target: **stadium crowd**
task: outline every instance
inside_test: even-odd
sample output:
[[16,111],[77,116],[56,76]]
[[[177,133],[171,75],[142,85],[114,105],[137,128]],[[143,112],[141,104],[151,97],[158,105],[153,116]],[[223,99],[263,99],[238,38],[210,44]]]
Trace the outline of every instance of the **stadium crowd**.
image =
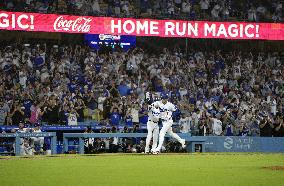
[[45,44],[37,45],[23,44],[25,45],[12,45],[1,48],[0,53],[1,76],[0,81],[0,123],[6,125],[16,125],[23,123],[33,125],[37,123],[51,125],[55,124],[68,125],[76,125],[80,122],[91,120],[98,121],[103,128],[101,132],[106,132],[105,126],[114,126],[113,131],[117,130],[119,126],[125,126],[121,132],[140,132],[140,125],[147,124],[147,105],[146,98],[159,99],[160,92],[166,92],[170,97],[170,101],[177,105],[179,109],[174,114],[175,130],[185,133],[190,132],[194,135],[257,136],[284,136],[283,116],[284,112],[284,95],[283,60],[278,53],[265,53],[253,54],[249,52],[245,53],[234,51],[227,53],[221,51],[207,52],[195,51],[186,56],[178,50],[172,51],[165,49],[158,54],[144,51],[139,47],[125,52],[120,51],[112,52],[96,52],[85,46],[58,45],[50,46]]
[[0,9],[14,11],[22,11],[46,13],[56,13],[78,15],[108,16],[125,17],[161,18],[181,19],[192,20],[222,20],[226,21],[230,20],[235,21],[237,20],[242,21],[251,21],[256,22],[260,21],[271,22],[283,22],[283,1],[279,0],[197,0],[120,0],[28,0],[24,1],[20,0],[0,0]]

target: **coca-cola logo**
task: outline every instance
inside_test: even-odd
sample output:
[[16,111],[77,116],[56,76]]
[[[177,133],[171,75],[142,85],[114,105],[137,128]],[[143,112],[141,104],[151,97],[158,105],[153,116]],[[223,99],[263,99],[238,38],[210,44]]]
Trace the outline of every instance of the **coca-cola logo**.
[[93,20],[90,18],[78,17],[78,18],[74,20],[68,20],[63,18],[65,17],[61,16],[60,16],[55,20],[54,25],[54,30],[57,31],[68,31],[79,32],[88,33],[90,30],[91,26],[89,23]]

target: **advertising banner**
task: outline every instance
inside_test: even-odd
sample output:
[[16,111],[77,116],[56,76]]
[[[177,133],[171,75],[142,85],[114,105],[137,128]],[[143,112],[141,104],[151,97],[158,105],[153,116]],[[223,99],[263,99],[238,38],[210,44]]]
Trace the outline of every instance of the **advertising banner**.
[[222,22],[200,21],[165,20],[143,19],[120,18],[104,17],[78,16],[65,15],[47,14],[32,13],[12,12],[0,11],[0,30],[20,30],[29,31],[50,32],[54,32],[98,34],[126,35],[141,36],[172,37],[205,38],[232,39],[246,39],[269,40],[284,40],[284,24],[280,23],[260,23],[238,22]]

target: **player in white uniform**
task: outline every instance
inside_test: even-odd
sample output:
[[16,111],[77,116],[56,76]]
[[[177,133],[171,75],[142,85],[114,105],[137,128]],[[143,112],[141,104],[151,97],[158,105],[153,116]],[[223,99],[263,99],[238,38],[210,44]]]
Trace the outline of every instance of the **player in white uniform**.
[[[31,147],[35,148],[34,147],[35,145],[39,145],[40,147],[40,151],[43,151],[44,137],[31,137]],[[35,126],[32,130],[32,132],[36,133],[40,133],[42,132],[40,128],[40,125],[39,124],[35,124]]]
[[181,144],[183,149],[184,148],[186,147],[185,142],[185,140],[181,138],[175,133],[172,130],[172,126],[173,124],[172,113],[177,110],[176,109],[175,105],[168,101],[168,97],[166,94],[162,94],[161,96],[162,100],[160,101],[155,102],[154,106],[158,106],[160,109],[160,117],[162,121],[163,126],[159,134],[159,144],[157,148],[155,149],[155,153],[159,153],[162,147],[166,133],[167,133],[172,137],[179,141]]
[[148,113],[148,117],[147,128],[148,132],[146,140],[145,153],[149,153],[149,148],[150,142],[153,136],[153,141],[152,145],[151,152],[154,152],[157,146],[158,140],[159,130],[158,121],[159,123],[160,110],[158,106],[155,106],[155,102],[150,105],[149,106]]
[[[20,154],[23,155],[33,155],[32,147],[31,147],[29,142],[29,138],[20,138]],[[19,125],[19,131],[18,129],[17,133],[26,133],[30,131],[30,129],[29,128],[25,128],[24,125],[23,121],[22,123],[21,121]]]

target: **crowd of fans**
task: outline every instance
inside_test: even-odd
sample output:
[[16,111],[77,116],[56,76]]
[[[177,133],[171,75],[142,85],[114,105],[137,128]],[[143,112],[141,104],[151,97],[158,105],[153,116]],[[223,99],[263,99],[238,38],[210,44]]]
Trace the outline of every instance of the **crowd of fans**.
[[244,20],[256,22],[260,21],[279,22],[283,22],[283,0],[199,0],[24,0],[0,0],[0,9],[14,11],[24,11],[46,13],[57,13],[82,15],[105,16],[128,17],[138,17],[163,18],[195,20],[239,20],[244,21]]
[[147,124],[147,104],[144,97],[149,92],[153,95],[153,99],[159,99],[160,92],[167,92],[171,100],[179,109],[174,114],[175,130],[186,133],[190,132],[194,135],[198,135],[283,136],[284,130],[283,116],[284,112],[284,95],[283,58],[277,53],[263,53],[253,54],[249,52],[245,53],[234,51],[227,53],[221,51],[207,52],[198,51],[189,53],[188,57],[179,50],[171,51],[164,49],[160,54],[143,51],[140,47],[124,52],[120,51],[99,53],[84,46],[58,45],[51,46],[44,44],[31,45],[27,44],[22,45],[16,44],[0,48],[0,64],[2,76],[0,78],[0,123],[6,125],[17,125],[22,122],[32,125],[37,123],[51,125],[55,124],[68,125],[76,125],[80,122],[91,120],[97,121],[102,127],[111,126],[125,126],[122,132],[136,132],[140,132],[140,126]]

